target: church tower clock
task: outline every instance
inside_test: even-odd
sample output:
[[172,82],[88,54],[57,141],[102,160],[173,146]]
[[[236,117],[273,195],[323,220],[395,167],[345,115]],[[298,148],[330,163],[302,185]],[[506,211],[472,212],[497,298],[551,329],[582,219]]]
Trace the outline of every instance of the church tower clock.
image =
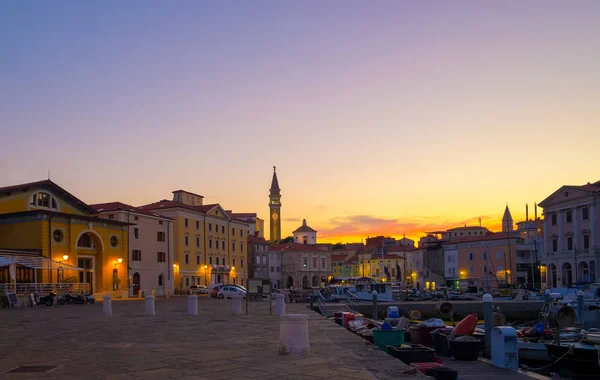
[[270,241],[281,241],[281,217],[280,213],[281,203],[281,194],[276,173],[276,167],[272,166],[274,170],[272,180],[269,197],[270,201],[269,203],[270,213]]

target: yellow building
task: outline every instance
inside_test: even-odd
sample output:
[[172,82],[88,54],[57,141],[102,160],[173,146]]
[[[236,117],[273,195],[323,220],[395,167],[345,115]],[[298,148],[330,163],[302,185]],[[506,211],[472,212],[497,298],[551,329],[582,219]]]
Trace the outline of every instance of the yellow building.
[[221,283],[239,284],[243,286],[247,284],[248,274],[247,248],[245,243],[250,229],[248,222],[234,218],[218,204],[203,205],[203,196],[182,190],[173,191],[173,201],[166,200],[139,207],[142,209],[166,216],[173,219],[173,237],[175,289],[186,290],[192,285],[205,285]]
[[[0,248],[9,249],[36,251],[48,262],[48,269],[17,268],[16,283],[31,283],[36,279],[38,283],[62,283],[67,282],[86,285],[87,290],[96,293],[106,292],[118,297],[128,290],[127,257],[128,238],[127,227],[130,224],[117,221],[98,219],[95,210],[50,180],[37,182],[0,188]],[[59,269],[52,264],[57,262],[84,269],[72,270]],[[7,277],[0,274],[0,282],[7,282]]]

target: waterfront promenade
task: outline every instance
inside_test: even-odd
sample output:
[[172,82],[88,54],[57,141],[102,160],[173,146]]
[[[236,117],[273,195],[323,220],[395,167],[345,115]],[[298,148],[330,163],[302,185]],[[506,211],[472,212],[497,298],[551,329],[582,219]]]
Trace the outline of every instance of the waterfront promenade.
[[[9,309],[0,309],[0,379],[192,379],[201,380],[240,379],[329,379],[410,379],[425,378],[400,361],[395,359],[300,304],[286,304],[287,313],[303,313],[309,315],[311,354],[305,357],[278,356],[279,319],[276,315],[270,316],[267,302],[250,303],[249,316],[232,316],[231,301],[199,297],[199,316],[187,316],[187,296],[168,299],[156,299],[156,316],[144,316],[144,301],[113,301],[113,317],[103,317],[102,302],[94,305],[68,305],[48,307]],[[48,372],[32,373],[6,373],[22,366],[47,366]]]

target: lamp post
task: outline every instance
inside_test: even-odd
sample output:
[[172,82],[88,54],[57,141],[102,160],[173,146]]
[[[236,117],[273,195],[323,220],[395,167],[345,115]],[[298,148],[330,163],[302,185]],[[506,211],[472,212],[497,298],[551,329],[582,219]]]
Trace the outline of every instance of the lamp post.
[[205,282],[205,286],[209,285],[207,283],[207,274],[206,276],[207,269],[207,265],[204,265],[204,272]]

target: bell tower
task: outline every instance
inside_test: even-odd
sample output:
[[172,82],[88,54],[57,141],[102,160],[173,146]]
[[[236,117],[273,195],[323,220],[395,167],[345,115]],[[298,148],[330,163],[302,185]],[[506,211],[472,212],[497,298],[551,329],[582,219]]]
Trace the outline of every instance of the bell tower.
[[280,216],[281,200],[281,194],[276,173],[276,167],[272,166],[274,170],[272,180],[269,197],[270,201],[269,203],[270,213],[270,241],[277,241],[281,240],[281,221]]

